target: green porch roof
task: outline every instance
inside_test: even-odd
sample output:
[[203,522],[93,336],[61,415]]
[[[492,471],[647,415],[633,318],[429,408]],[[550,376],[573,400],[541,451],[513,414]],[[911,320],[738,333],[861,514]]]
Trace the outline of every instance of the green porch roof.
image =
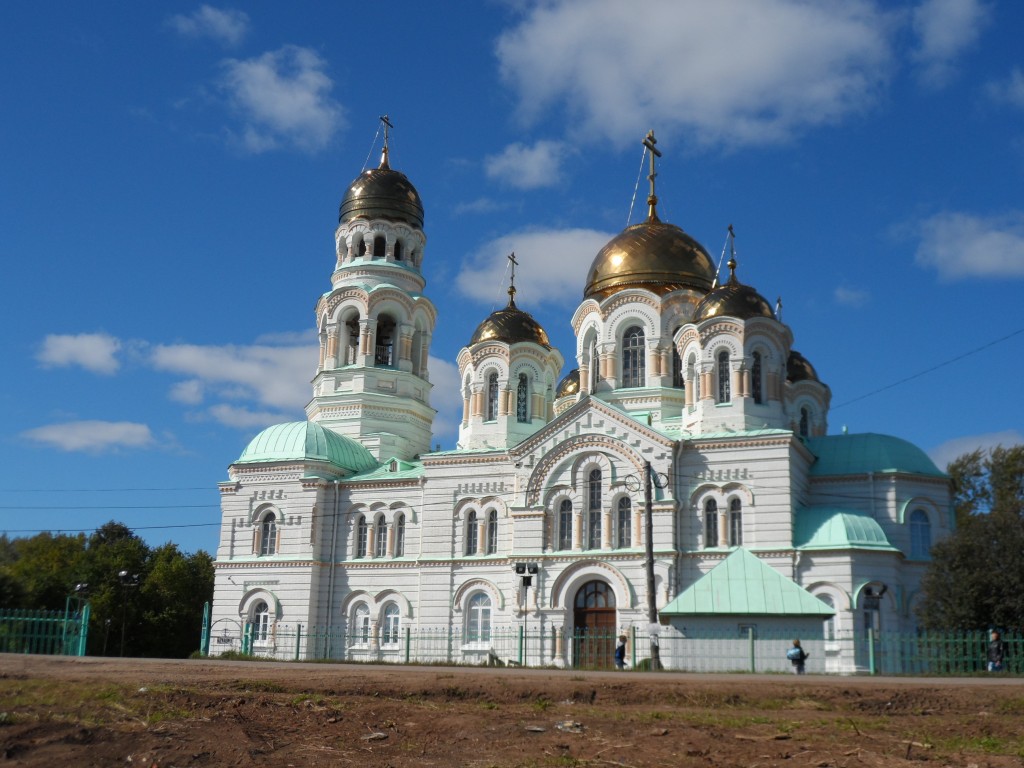
[[794,547],[803,550],[856,549],[870,549],[892,551],[899,551],[891,545],[879,523],[869,515],[830,507],[807,507],[796,510],[793,538]]
[[738,548],[732,554],[679,595],[659,612],[663,616],[697,615],[830,616],[834,614],[834,610],[744,548]]
[[377,462],[366,448],[351,438],[341,435],[314,422],[303,421],[274,425],[262,431],[251,441],[235,463],[241,464],[264,463],[286,461],[316,461],[329,463],[350,472],[358,472],[377,466]]
[[805,439],[807,447],[816,458],[810,469],[810,474],[815,477],[877,473],[904,473],[940,477],[946,476],[921,449],[902,439],[882,434],[865,433],[823,436]]

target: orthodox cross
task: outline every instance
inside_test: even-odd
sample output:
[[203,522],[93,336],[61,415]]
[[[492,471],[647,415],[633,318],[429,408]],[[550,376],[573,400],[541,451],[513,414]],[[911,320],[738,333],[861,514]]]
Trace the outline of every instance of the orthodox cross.
[[389,116],[386,114],[379,117],[384,130],[384,139],[382,155],[381,168],[389,168],[388,156],[389,150],[389,130],[395,126],[389,121]]
[[648,197],[649,213],[649,221],[657,221],[658,219],[656,211],[657,199],[655,192],[655,180],[657,174],[655,168],[655,157],[662,157],[662,152],[655,147],[657,142],[652,128],[648,133],[642,143],[650,152],[650,173],[648,177],[650,184],[650,192]]
[[730,282],[735,281],[735,270],[736,266],[735,253],[735,232],[732,224],[728,224],[728,235],[730,247],[730,259],[727,265],[730,270]]
[[514,295],[516,291],[514,284],[515,272],[515,268],[518,264],[513,251],[507,258],[511,265],[511,274],[510,285],[508,290],[510,306],[514,306]]

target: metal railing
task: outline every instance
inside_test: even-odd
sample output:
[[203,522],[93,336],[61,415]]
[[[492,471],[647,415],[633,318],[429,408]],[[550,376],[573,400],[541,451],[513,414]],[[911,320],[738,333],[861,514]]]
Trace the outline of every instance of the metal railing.
[[90,610],[89,604],[85,604],[78,612],[63,611],[0,610],[0,652],[81,656],[85,656]]

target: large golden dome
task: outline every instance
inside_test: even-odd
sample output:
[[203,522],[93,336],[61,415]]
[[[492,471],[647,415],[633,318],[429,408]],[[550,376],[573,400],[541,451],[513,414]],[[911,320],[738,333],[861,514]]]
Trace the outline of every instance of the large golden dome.
[[388,155],[386,147],[379,167],[365,171],[353,181],[346,192],[339,209],[339,224],[357,218],[401,221],[419,229],[423,226],[424,212],[420,197],[416,189],[404,174],[391,168],[388,161]]
[[775,318],[771,304],[753,288],[740,283],[735,276],[736,263],[734,259],[729,260],[730,277],[726,284],[711,291],[695,308],[692,322],[696,323],[714,317],[729,317],[744,320],[755,317]]
[[711,258],[702,246],[678,227],[653,217],[647,221],[628,227],[604,246],[595,258],[589,270],[583,298],[603,298],[628,288],[643,288],[662,295],[685,287],[705,292],[711,289],[715,275],[715,268]]
[[478,326],[470,342],[470,346],[483,341],[495,340],[507,343],[526,342],[534,342],[550,349],[551,347],[547,334],[537,321],[529,314],[517,308],[511,296],[508,304],[505,308],[495,311]]
[[818,382],[820,381],[814,368],[808,360],[795,350],[791,350],[787,359],[786,366],[786,378],[788,382],[794,383],[806,380]]

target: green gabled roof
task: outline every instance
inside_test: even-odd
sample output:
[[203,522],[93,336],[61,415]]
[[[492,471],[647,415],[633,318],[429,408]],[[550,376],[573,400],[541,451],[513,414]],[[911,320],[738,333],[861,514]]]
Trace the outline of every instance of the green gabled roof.
[[922,450],[902,439],[886,435],[867,433],[824,436],[805,439],[807,447],[816,458],[810,469],[810,474],[814,477],[874,473],[904,473],[940,477],[946,476]]
[[280,424],[269,427],[257,435],[248,445],[235,463],[244,464],[289,461],[317,461],[329,463],[350,472],[363,471],[377,466],[377,462],[365,447],[352,439],[325,428],[314,422],[303,421]]
[[744,548],[738,548],[722,562],[685,590],[659,612],[662,615],[760,615],[783,616],[831,616],[835,611]]
[[[422,477],[424,472],[422,463],[405,461],[396,459],[391,459],[379,466],[363,472],[346,479],[346,482],[360,481],[386,481],[418,479]],[[395,469],[391,469],[392,464],[396,465]]]
[[849,549],[869,549],[897,551],[890,543],[878,522],[873,518],[865,514],[828,507],[807,507],[796,510],[793,538],[793,546],[801,550]]

